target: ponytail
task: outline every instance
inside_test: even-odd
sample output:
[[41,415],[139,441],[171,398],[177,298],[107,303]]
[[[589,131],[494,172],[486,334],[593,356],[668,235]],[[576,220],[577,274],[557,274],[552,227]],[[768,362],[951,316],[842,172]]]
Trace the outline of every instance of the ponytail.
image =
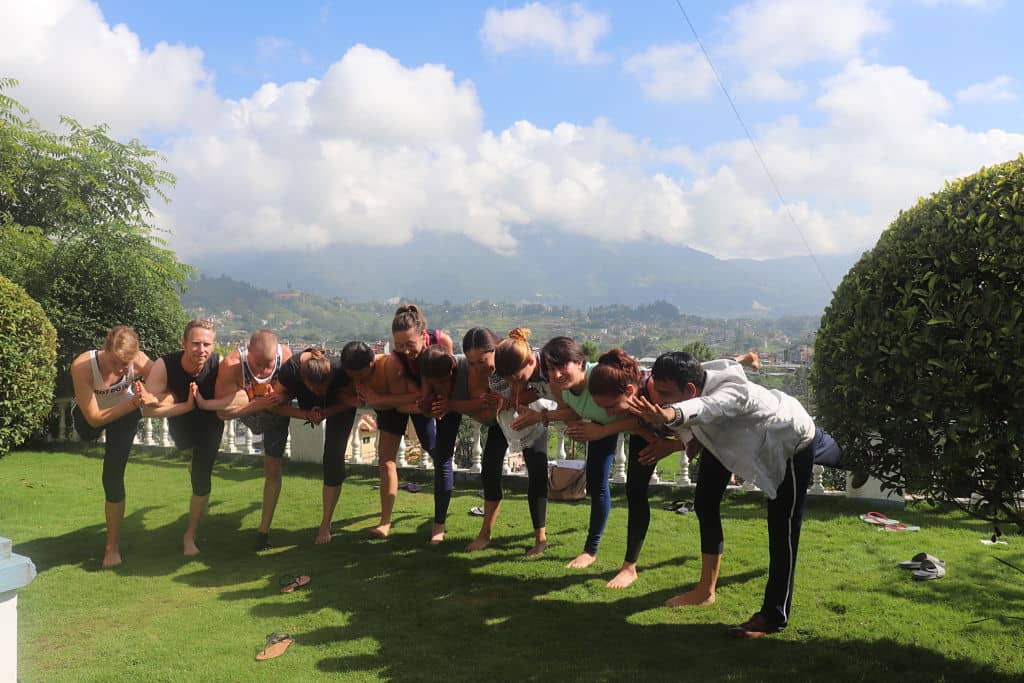
[[307,384],[316,385],[323,384],[330,381],[332,373],[332,366],[330,361],[325,355],[323,350],[318,348],[310,348],[308,351],[310,355],[306,361],[301,366],[301,374],[302,378]]
[[495,349],[495,374],[501,377],[506,377],[522,370],[527,364],[533,355],[533,351],[529,341],[531,334],[530,328],[517,327],[509,332],[508,338],[501,341]]
[[411,329],[417,332],[422,332],[427,329],[427,322],[425,318],[417,305],[413,304],[406,304],[398,308],[395,313],[392,323],[392,333],[407,331]]
[[426,348],[420,355],[418,361],[420,376],[425,379],[438,379],[449,378],[454,374],[457,367],[457,359],[442,346],[437,343]]
[[366,343],[359,341],[351,341],[344,346],[341,352],[340,359],[342,368],[347,371],[352,372],[356,372],[369,367],[373,361],[375,356],[374,352]]

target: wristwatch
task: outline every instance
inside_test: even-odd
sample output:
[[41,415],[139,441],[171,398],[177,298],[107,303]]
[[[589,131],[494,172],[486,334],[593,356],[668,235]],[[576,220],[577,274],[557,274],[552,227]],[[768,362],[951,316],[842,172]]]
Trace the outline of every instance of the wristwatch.
[[666,423],[666,426],[672,429],[677,428],[682,425],[684,420],[684,416],[683,412],[679,407],[673,406],[674,414],[674,418],[670,421]]

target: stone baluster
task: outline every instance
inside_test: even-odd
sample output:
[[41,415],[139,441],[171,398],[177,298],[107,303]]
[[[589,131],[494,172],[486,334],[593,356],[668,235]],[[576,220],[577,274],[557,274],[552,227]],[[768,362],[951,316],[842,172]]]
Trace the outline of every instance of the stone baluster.
[[825,490],[823,483],[824,466],[820,465],[814,465],[812,469],[812,480],[809,492],[813,494],[824,494]]
[[680,453],[679,464],[679,469],[676,478],[676,484],[683,486],[690,486],[692,482],[689,475],[689,459],[685,449]]
[[244,430],[244,453],[247,455],[256,455],[254,434],[248,426],[243,423],[242,422]]
[[556,427],[557,442],[556,459],[566,459],[567,455],[565,446],[566,444],[566,427],[565,423],[558,423]]
[[364,413],[360,410],[357,410],[354,416],[350,437],[350,447],[349,462],[354,464],[359,462],[361,457],[361,440],[359,427],[360,421]]
[[397,467],[407,467],[406,456],[406,441],[404,435],[400,439],[398,447],[396,462]]
[[482,425],[473,420],[471,433],[472,447],[472,461],[471,472],[479,474],[482,470],[482,453],[483,451],[481,443],[482,434]]
[[657,484],[662,483],[657,469],[655,468],[652,472],[650,479],[650,483]]
[[757,491],[758,487],[750,480],[744,480],[744,481],[740,488],[744,491]]
[[147,446],[151,446],[155,445],[153,422],[152,418],[143,418],[143,424],[144,444]]
[[235,420],[227,420],[224,427],[224,436],[222,446],[222,450],[228,453],[235,453]]
[[286,460],[291,458],[291,443],[290,432],[286,439],[285,447],[283,456]]
[[167,418],[160,418],[161,430],[160,428],[161,436],[160,445],[164,447],[171,447],[173,444],[170,434],[169,425]]
[[511,452],[507,447],[503,457],[502,468],[502,474],[507,475],[511,473],[509,463],[509,459]]
[[627,458],[625,450],[625,434],[620,432],[617,438],[615,450],[613,470],[612,477],[612,481],[618,483],[624,483],[626,480],[626,472]]

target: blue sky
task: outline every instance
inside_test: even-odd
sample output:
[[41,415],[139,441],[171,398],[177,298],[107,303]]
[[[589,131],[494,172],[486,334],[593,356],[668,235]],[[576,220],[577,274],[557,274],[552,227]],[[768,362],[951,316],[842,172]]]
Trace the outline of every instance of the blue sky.
[[158,209],[159,223],[173,231],[172,244],[186,256],[214,234],[228,247],[242,238],[267,245],[285,230],[310,247],[356,240],[401,245],[422,231],[457,232],[506,254],[519,251],[517,231],[540,226],[609,241],[641,239],[691,245],[722,257],[769,257],[805,253],[787,217],[792,213],[818,253],[851,253],[870,247],[895,213],[952,178],[1024,152],[1024,71],[1015,28],[1024,25],[1024,4],[981,0],[766,0],[684,3],[790,205],[781,207],[700,53],[676,3],[571,3],[139,2],[70,0],[28,3],[0,0],[0,73],[22,81],[14,94],[48,125],[58,112],[110,125],[122,137],[137,135],[163,152],[179,181],[172,204]]

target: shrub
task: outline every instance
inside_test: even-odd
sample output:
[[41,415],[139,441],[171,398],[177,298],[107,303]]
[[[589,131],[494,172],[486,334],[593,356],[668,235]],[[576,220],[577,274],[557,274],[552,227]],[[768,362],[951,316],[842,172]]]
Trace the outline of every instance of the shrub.
[[[1020,491],[1024,490],[1024,274],[1024,156],[953,182],[900,215],[843,279],[823,317],[816,342],[814,387],[823,426],[839,439],[852,463],[879,478],[887,488],[912,491],[933,499],[953,500],[975,515],[990,519],[1009,518],[1024,528]],[[972,496],[988,502],[981,506],[965,501]]]
[[25,441],[41,424],[51,410],[56,373],[56,332],[40,305],[21,288],[0,275],[0,457]]

